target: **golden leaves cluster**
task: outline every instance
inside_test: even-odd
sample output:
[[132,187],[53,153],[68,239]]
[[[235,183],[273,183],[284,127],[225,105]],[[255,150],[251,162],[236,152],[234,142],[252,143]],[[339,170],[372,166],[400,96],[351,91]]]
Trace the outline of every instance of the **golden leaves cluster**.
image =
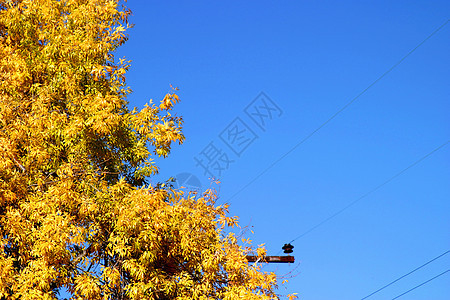
[[200,195],[185,194],[181,191],[147,183],[145,179],[159,171],[152,160],[153,155],[167,157],[174,143],[183,143],[182,119],[171,112],[179,99],[175,92],[167,94],[158,105],[150,103],[141,110],[129,110],[126,96],[130,91],[124,80],[131,61],[114,58],[113,51],[125,42],[130,11],[111,0],[0,0],[0,299],[55,299],[63,287],[77,299],[274,299],[275,275],[262,272],[259,265],[249,265],[244,257],[248,250],[239,246],[237,239],[227,228],[236,224],[236,218],[227,217],[227,206],[215,206],[216,193],[211,189]]

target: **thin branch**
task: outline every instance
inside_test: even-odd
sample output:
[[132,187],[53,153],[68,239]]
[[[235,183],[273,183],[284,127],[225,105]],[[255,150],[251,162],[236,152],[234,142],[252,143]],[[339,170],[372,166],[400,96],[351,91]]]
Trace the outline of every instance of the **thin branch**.
[[21,169],[23,173],[27,173],[27,172],[24,166],[16,160],[14,156],[11,155],[12,159],[20,169]]

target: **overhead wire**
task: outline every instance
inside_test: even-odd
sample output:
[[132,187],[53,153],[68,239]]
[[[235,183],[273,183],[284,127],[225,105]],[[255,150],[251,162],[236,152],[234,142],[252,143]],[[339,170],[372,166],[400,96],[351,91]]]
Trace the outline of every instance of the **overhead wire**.
[[[352,104],[367,91],[400,64],[410,55],[446,25],[450,20],[447,20],[429,35],[421,42],[398,61],[356,96],[347,103],[324,122],[290,149],[261,172],[249,182],[232,195],[228,200],[228,202],[244,190],[282,160],[324,127]],[[447,145],[450,141],[450,139],[411,164],[385,181],[361,196],[330,216],[309,229],[292,240],[291,243],[306,235],[327,222],[343,212],[361,200],[368,196],[393,180],[401,175],[405,172],[436,152]],[[363,298],[361,300],[365,299],[377,293],[398,281],[422,268],[450,252],[449,250],[402,276]],[[397,299],[402,296],[439,277],[450,271],[450,269],[416,286],[392,299],[393,300]]]
[[420,158],[385,181],[372,189],[353,201],[348,204],[333,214],[321,221],[292,240],[288,243],[291,243],[306,235],[324,224],[337,216],[361,200],[365,198],[387,184],[424,160],[445,146],[450,143],[450,140],[447,141]]
[[420,284],[405,292],[391,299],[393,300],[397,299],[410,292],[418,288],[443,275],[450,271],[450,269],[449,269],[445,271],[426,281]]
[[[361,299],[362,300],[366,299],[379,292],[395,283],[404,278],[415,272],[429,264],[438,259],[444,256],[450,252],[450,250],[448,250],[438,256],[428,261],[420,266],[409,272],[394,280],[382,287],[368,295]],[[401,296],[404,294],[400,295]]]
[[345,110],[365,93],[372,87],[387,75],[406,59],[409,56],[414,52],[434,35],[442,29],[450,20],[446,20],[445,22],[436,29],[417,45],[386,71],[375,80],[367,87],[342,107],[324,122],[285,153],[262,171],[245,185],[242,187],[230,197],[229,197],[227,202],[230,203],[232,199],[244,190],[263,175],[286,157],[320,130],[324,127],[336,117]]

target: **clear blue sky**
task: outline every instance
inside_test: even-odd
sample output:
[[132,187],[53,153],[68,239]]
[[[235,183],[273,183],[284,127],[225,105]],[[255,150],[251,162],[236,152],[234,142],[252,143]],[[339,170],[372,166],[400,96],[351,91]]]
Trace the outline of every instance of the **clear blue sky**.
[[[152,97],[156,102],[168,92],[170,84],[179,87],[181,100],[176,112],[184,117],[185,144],[174,148],[170,157],[159,162],[162,174],[153,180],[163,180],[181,173],[189,173],[198,178],[204,187],[208,186],[208,177],[194,159],[204,159],[215,148],[221,151],[214,162],[222,165],[219,203],[231,202],[231,214],[238,215],[242,226],[249,226],[255,233],[246,232],[256,244],[265,243],[269,254],[277,255],[283,244],[291,241],[397,174],[450,139],[449,55],[450,51],[450,24],[445,25],[378,82],[373,83],[448,20],[450,13],[449,1],[128,1],[135,27],[129,31],[130,40],[117,53],[134,61],[126,80],[134,92],[129,98],[131,106],[141,107]],[[295,259],[301,264],[265,266],[280,276],[292,271],[295,276],[279,289],[280,294],[298,292],[301,299],[360,299],[450,249],[449,229],[450,225],[450,143],[333,218],[293,242]],[[450,268],[450,253],[369,298],[374,299],[391,299]],[[450,299],[450,272],[410,292],[400,299]],[[266,117],[261,128],[245,113],[258,106],[261,113],[267,112],[256,97],[263,91],[272,101],[272,118]],[[287,155],[289,151],[368,87],[371,87],[333,119]],[[282,157],[280,161],[258,177],[264,170]],[[245,135],[231,135],[237,129]]]

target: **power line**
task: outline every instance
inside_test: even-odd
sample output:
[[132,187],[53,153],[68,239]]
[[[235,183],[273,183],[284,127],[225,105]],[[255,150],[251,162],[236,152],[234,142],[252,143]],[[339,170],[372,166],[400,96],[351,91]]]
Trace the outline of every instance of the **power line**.
[[327,222],[340,214],[364,198],[368,196],[390,182],[401,175],[405,172],[421,162],[448,144],[450,140],[449,140],[444,143],[425,155],[397,173],[388,179],[371,190],[345,206],[341,209],[333,214],[312,227],[300,235],[295,238],[288,243],[291,243],[309,233]]
[[392,66],[374,81],[367,87],[351,100],[347,103],[312,132],[305,137],[279,158],[267,167],[260,173],[249,182],[241,188],[228,199],[229,204],[233,198],[244,190],[263,175],[269,170],[277,164],[301,145],[305,142],[346,109],[352,104],[361,96],[373,86],[377,83],[394,69],[421,46],[429,39],[444,27],[450,20],[448,20],[440,26],[429,35],[421,42],[404,56],[396,63]]
[[[384,289],[400,280],[409,275],[413,273],[427,265],[445,255],[449,253],[450,251],[449,249],[448,251],[447,251],[432,259],[418,267],[402,276],[398,278],[386,285],[382,287],[370,294],[361,299],[362,300],[366,299],[379,292]],[[397,297],[397,298],[403,295],[405,294],[403,294]]]
[[441,276],[450,271],[450,269],[447,270],[432,278],[420,284],[405,292],[399,295],[394,298],[391,299],[393,300],[398,299],[400,297],[406,294],[423,285]]

